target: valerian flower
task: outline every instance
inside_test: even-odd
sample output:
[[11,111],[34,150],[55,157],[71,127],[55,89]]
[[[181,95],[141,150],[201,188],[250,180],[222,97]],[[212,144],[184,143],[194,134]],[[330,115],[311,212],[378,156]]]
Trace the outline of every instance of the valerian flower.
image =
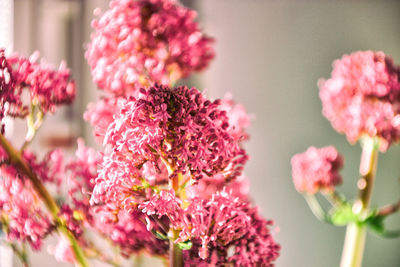
[[87,110],[84,114],[84,119],[92,125],[93,129],[93,133],[97,141],[102,145],[108,126],[112,123],[114,114],[117,113],[122,106],[126,101],[126,99],[122,97],[110,97],[108,98],[101,98],[98,102],[94,103],[89,103]]
[[241,174],[243,166],[247,159],[245,152],[229,131],[229,124],[226,111],[220,110],[220,100],[212,102],[208,100],[196,88],[178,87],[173,89],[159,85],[157,85],[147,90],[143,89],[137,99],[132,98],[124,104],[114,118],[114,122],[109,127],[103,143],[112,148],[112,152],[104,157],[103,163],[98,176],[92,198],[96,203],[102,195],[106,195],[112,199],[126,200],[133,187],[142,185],[142,168],[144,164],[152,164],[146,167],[151,167],[160,172],[163,164],[170,170],[169,178],[180,174],[187,175],[191,179],[200,179],[205,176],[221,175],[227,180],[233,179]]
[[[30,181],[12,165],[3,164],[0,168],[0,221],[5,231],[7,240],[11,242],[20,241],[29,243],[33,249],[37,250],[41,248],[42,241],[53,229],[51,217],[49,213],[44,208],[39,197],[36,193]],[[25,160],[32,163],[35,158],[25,151],[24,156]],[[39,163],[31,164],[33,169],[37,170],[45,166]],[[7,158],[1,149],[2,158]]]
[[342,157],[333,146],[329,146],[321,148],[311,147],[307,149],[307,151],[303,153],[294,155],[291,160],[293,181],[297,191],[310,194],[314,194],[320,190],[329,191],[334,190],[335,186],[342,183],[342,178],[339,172],[343,165],[343,159]]
[[104,206],[95,207],[96,213],[94,220],[94,228],[109,238],[114,244],[119,246],[123,255],[129,258],[133,253],[139,253],[144,251],[152,255],[160,255],[164,256],[168,254],[168,242],[157,238],[153,232],[158,231],[165,235],[162,229],[153,222],[152,227],[153,233],[148,228],[145,214],[138,210],[127,212],[129,211],[121,210],[115,214],[115,210],[104,205]]
[[20,97],[14,90],[15,85],[15,81],[12,76],[12,71],[11,67],[6,58],[4,49],[0,49],[0,113],[1,133],[5,132],[4,131],[4,125],[2,125],[2,121],[4,117],[8,114],[8,110],[9,110],[11,106],[21,106],[21,101]]
[[348,55],[344,55],[341,59],[334,61],[332,74],[330,79],[319,81],[320,92],[323,108],[323,113],[330,121],[335,129],[339,132],[345,134],[348,140],[352,143],[356,142],[364,135],[372,137],[379,137],[381,141],[381,145],[380,149],[384,151],[389,147],[391,143],[396,142],[400,139],[400,70],[399,66],[395,65],[390,57],[381,52],[365,51],[359,51]]
[[210,199],[202,199],[198,197],[191,200],[186,208],[182,207],[182,201],[176,197],[173,191],[162,191],[159,195],[155,195],[148,201],[142,203],[139,207],[145,214],[169,219],[170,226],[179,231],[179,237],[174,241],[178,243],[190,240],[194,246],[188,251],[184,251],[184,266],[192,266],[195,262],[203,266],[213,263],[217,266],[232,263],[238,266],[272,266],[279,253],[279,246],[275,242],[268,227],[272,225],[272,221],[267,221],[260,217],[257,208],[253,208],[250,202],[241,199],[224,190],[214,193]]
[[237,140],[241,142],[249,139],[249,134],[246,132],[251,123],[252,116],[247,113],[245,108],[243,105],[236,103],[233,99],[232,94],[228,93],[221,99],[221,109],[226,111],[229,121],[229,126],[228,130],[233,137]]
[[215,55],[211,47],[212,39],[203,34],[194,20],[196,16],[195,11],[186,8],[173,0],[115,0],[110,2],[110,9],[92,22],[92,26],[95,30],[91,37],[91,42],[88,46],[86,57],[91,68],[94,82],[101,88],[118,96],[134,95],[140,88],[149,86],[155,82],[167,85],[173,84],[181,78],[189,76],[192,72],[204,69]]
[[[75,83],[70,80],[70,73],[63,61],[57,71],[53,67],[45,62],[36,63],[40,53],[36,52],[28,59],[15,54],[8,57],[3,58],[2,66],[8,66],[4,68],[2,77],[0,75],[0,80],[4,79],[4,82],[11,79],[12,88],[6,87],[9,90],[1,91],[2,104],[8,103],[8,107],[6,115],[22,117],[27,115],[28,109],[31,104],[39,107],[42,112],[54,112],[57,106],[63,104],[68,104],[72,102],[76,93]],[[29,97],[29,103],[24,103],[22,96],[24,89],[27,89]]]

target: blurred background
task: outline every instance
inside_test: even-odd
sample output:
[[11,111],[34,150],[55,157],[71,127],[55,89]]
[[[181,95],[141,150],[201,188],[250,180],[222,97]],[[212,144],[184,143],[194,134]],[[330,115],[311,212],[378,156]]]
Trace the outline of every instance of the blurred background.
[[[338,189],[350,198],[356,195],[360,149],[358,145],[349,145],[344,137],[334,131],[327,120],[322,116],[317,84],[318,78],[330,76],[332,61],[344,54],[359,50],[381,50],[393,57],[396,63],[400,65],[400,1],[380,0],[336,0],[187,0],[183,3],[199,11],[199,20],[205,32],[216,38],[215,48],[217,56],[209,69],[187,82],[201,89],[207,89],[207,94],[215,99],[221,97],[227,92],[231,92],[237,102],[244,104],[255,118],[250,129],[251,138],[246,147],[251,158],[246,168],[246,174],[250,177],[252,197],[264,216],[275,221],[280,230],[275,237],[282,246],[281,255],[275,266],[292,267],[333,267],[339,265],[345,230],[320,223],[311,213],[301,195],[296,192],[292,183],[290,159],[293,154],[305,151],[311,144],[319,147],[334,144],[345,157],[345,166],[343,172],[344,184]],[[74,106],[66,108],[47,118],[35,144],[36,151],[44,152],[55,145],[74,150],[76,136],[84,136],[89,144],[94,145],[90,127],[81,120],[88,102],[95,101],[99,94],[91,80],[90,72],[83,55],[85,44],[89,39],[94,8],[107,9],[107,0],[0,0],[0,45],[29,56],[34,50],[40,50],[42,58],[58,66],[62,58],[66,60],[79,87],[79,93]],[[372,202],[375,207],[391,203],[398,199],[400,194],[400,147],[394,146],[379,158],[377,179]],[[384,239],[368,233],[363,267],[400,267],[400,239]],[[47,253],[44,245],[43,253],[30,255],[33,266],[69,266],[58,263]],[[14,125],[13,138],[22,141],[23,123]],[[391,228],[400,228],[400,213],[387,220]],[[9,253],[3,250],[0,254],[0,266],[8,267]],[[19,266],[18,261],[14,260],[14,266]],[[154,266],[152,262],[148,262],[147,266]]]

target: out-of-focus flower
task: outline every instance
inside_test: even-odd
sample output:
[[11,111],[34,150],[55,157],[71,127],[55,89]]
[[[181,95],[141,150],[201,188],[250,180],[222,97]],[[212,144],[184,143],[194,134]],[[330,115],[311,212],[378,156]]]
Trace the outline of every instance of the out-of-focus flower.
[[319,80],[320,96],[323,106],[323,114],[331,121],[332,125],[337,131],[346,135],[348,140],[352,143],[356,142],[363,134],[372,137],[379,137],[381,140],[381,150],[384,151],[389,147],[392,142],[397,142],[400,138],[400,70],[399,66],[394,65],[393,60],[382,52],[364,51],[359,51],[349,55],[345,55],[339,60],[334,61],[332,74],[330,80]]
[[66,204],[67,204],[69,209],[73,210],[71,217],[90,224],[92,223],[93,217],[95,212],[90,205],[90,198],[94,185],[94,180],[97,175],[97,171],[103,157],[99,152],[91,148],[85,146],[83,139],[78,139],[78,147],[73,158],[69,160],[65,167],[65,181],[67,191],[66,195],[68,196]]
[[122,106],[126,101],[126,99],[122,97],[111,97],[109,98],[104,98],[95,103],[89,103],[87,110],[84,114],[84,119],[92,125],[93,129],[93,133],[97,141],[102,144],[105,135],[108,127],[112,123],[114,114],[117,113]]
[[141,184],[139,177],[143,164],[148,162],[153,164],[153,168],[158,168],[160,160],[170,168],[170,178],[180,173],[199,180],[204,176],[222,175],[226,179],[231,179],[240,175],[247,156],[236,140],[230,135],[228,119],[225,111],[221,110],[219,100],[212,102],[206,99],[197,89],[184,87],[170,88],[157,85],[147,91],[143,89],[137,99],[131,99],[121,108],[119,113],[114,117],[114,122],[109,126],[104,143],[112,147],[112,153],[105,157],[95,185],[92,200],[98,202],[100,195],[106,194],[114,200],[132,191],[132,186]]
[[[143,252],[143,250],[152,255],[168,255],[168,242],[157,238],[155,236],[147,227],[146,216],[141,211],[137,210],[128,212],[124,210],[120,210],[116,215],[114,209],[108,209],[107,206],[100,206],[95,208],[96,212],[94,223],[94,227],[101,233],[108,237],[116,245],[120,247],[122,255],[129,257],[134,253]],[[154,222],[152,231],[162,231]]]
[[91,37],[91,42],[88,46],[86,57],[91,68],[94,82],[101,88],[118,96],[134,95],[140,88],[149,86],[154,82],[166,85],[171,85],[181,78],[189,76],[192,72],[204,69],[215,55],[211,47],[212,39],[204,35],[199,29],[197,24],[194,20],[196,16],[195,11],[186,8],[173,0],[115,0],[110,2],[110,9],[92,22],[92,26],[95,30]]
[[[27,113],[29,105],[32,104],[39,107],[42,112],[54,112],[58,105],[71,103],[75,96],[76,90],[74,81],[70,81],[70,73],[63,61],[58,70],[54,70],[49,64],[42,62],[39,64],[34,62],[39,58],[39,53],[35,52],[29,59],[17,55],[13,55],[5,59],[9,68],[13,82],[13,88],[7,92],[1,92],[2,102],[7,102],[9,105],[6,115],[24,117]],[[27,89],[30,99],[30,103],[23,103],[22,94],[25,88]],[[4,78],[8,76],[4,72]],[[12,100],[9,103],[8,99]]]
[[54,255],[55,259],[60,262],[73,263],[75,262],[75,256],[72,248],[69,242],[65,237],[61,235],[59,238],[57,245],[53,248],[54,247],[49,247],[49,253],[53,255]]
[[343,165],[343,159],[342,157],[333,146],[329,146],[321,148],[312,147],[308,148],[306,152],[294,155],[291,160],[292,168],[292,175],[295,187],[300,192],[304,192],[310,194],[314,194],[320,190],[325,190],[329,191],[334,189],[336,185],[341,184],[342,178],[339,172]]
[[250,126],[251,122],[251,115],[247,114],[246,110],[244,106],[235,102],[231,94],[227,93],[221,100],[221,109],[226,111],[229,121],[229,126],[228,130],[233,137],[238,141],[244,141],[249,139],[249,135],[246,131],[249,126]]
[[47,213],[41,204],[41,201],[35,192],[29,180],[25,179],[13,166],[0,166],[0,221],[4,224],[6,231],[6,237],[8,241],[25,241],[29,243],[34,250],[40,249],[43,240],[51,230],[51,219],[50,214]]
[[10,106],[20,106],[21,104],[20,95],[16,94],[14,90],[15,82],[12,76],[12,70],[6,58],[4,49],[0,49],[0,119],[1,127],[0,132],[3,133],[4,131],[4,126],[2,123],[3,118],[7,115]]

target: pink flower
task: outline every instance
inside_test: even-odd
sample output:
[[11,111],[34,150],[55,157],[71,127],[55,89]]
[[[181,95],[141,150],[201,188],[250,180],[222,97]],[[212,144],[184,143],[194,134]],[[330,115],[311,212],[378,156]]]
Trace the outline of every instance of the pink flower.
[[179,230],[179,237],[175,243],[183,242],[190,240],[194,246],[189,250],[184,252],[185,266],[192,266],[196,263],[202,266],[209,266],[206,264],[216,264],[213,266],[219,266],[230,263],[240,266],[272,266],[279,253],[279,246],[275,242],[268,227],[272,225],[272,221],[267,221],[260,217],[257,209],[252,207],[250,202],[242,200],[228,192],[223,190],[212,195],[210,199],[192,198],[187,208],[182,207],[182,201],[176,197],[173,191],[161,191],[160,195],[155,195],[148,201],[142,203],[139,207],[145,214],[169,219],[170,227]]
[[229,121],[229,126],[228,130],[235,139],[239,141],[244,141],[249,139],[249,135],[246,131],[249,126],[250,126],[251,122],[251,115],[247,114],[246,110],[244,106],[235,102],[231,94],[227,93],[222,99],[221,104],[221,109],[226,111]]
[[[16,55],[6,58],[7,69],[11,70],[12,84],[12,91],[4,92],[1,93],[2,101],[10,104],[6,115],[22,117],[26,116],[30,105],[33,104],[39,107],[42,112],[54,112],[58,105],[71,103],[75,96],[76,90],[74,81],[70,81],[70,71],[65,66],[62,62],[58,70],[54,70],[50,65],[43,62],[39,64],[35,63],[40,54],[36,51],[29,59]],[[30,100],[28,103],[23,103],[21,96],[24,89],[28,89]],[[9,76],[4,71],[4,77]],[[3,67],[4,65],[4,55],[3,57]]]
[[382,52],[364,51],[359,51],[345,56],[333,63],[333,69],[330,80],[319,80],[320,96],[323,106],[323,114],[331,121],[332,125],[338,132],[346,134],[348,140],[352,143],[356,142],[363,134],[372,137],[379,137],[381,140],[381,150],[384,151],[389,147],[392,142],[397,142],[400,137],[400,70],[399,66],[394,65],[393,60]]
[[65,237],[61,235],[55,248],[49,248],[49,253],[54,255],[55,259],[59,262],[74,263],[75,261],[75,256],[72,248],[69,242]]
[[195,12],[182,6],[174,0],[115,0],[110,2],[110,9],[92,22],[92,26],[95,30],[91,37],[91,42],[88,46],[86,57],[91,68],[94,82],[101,88],[117,96],[128,95],[134,95],[140,88],[149,86],[154,82],[169,85],[174,83],[181,78],[189,76],[193,71],[199,71],[205,68],[214,55],[211,45],[212,39],[204,35],[199,29],[197,24],[194,20],[196,16]]
[[226,179],[232,179],[240,175],[247,156],[236,140],[230,135],[228,119],[225,111],[220,110],[220,100],[212,102],[206,99],[198,90],[185,87],[180,87],[172,89],[158,85],[147,90],[142,90],[137,100],[132,98],[121,108],[119,113],[115,115],[114,121],[109,127],[103,143],[112,147],[112,152],[104,158],[92,197],[93,201],[98,202],[103,194],[114,201],[123,202],[130,198],[132,187],[143,184],[140,178],[144,164],[148,164],[145,168],[154,168],[159,174],[163,169],[161,164],[166,164],[173,172],[169,173],[170,178],[178,174],[188,175],[190,179],[200,179],[205,176],[221,175]]
[[7,240],[11,242],[16,241],[25,241],[29,243],[34,250],[40,249],[43,240],[52,229],[51,222],[51,216],[43,208],[41,204],[41,200],[35,192],[29,180],[25,179],[20,173],[11,166],[2,166],[0,169],[0,220],[5,224]]
[[342,157],[332,145],[327,147],[319,148],[312,147],[308,148],[306,152],[294,155],[291,160],[292,168],[292,177],[297,191],[313,194],[320,190],[334,190],[335,186],[342,183],[342,178],[339,173],[339,171],[343,165],[343,161]]
[[104,98],[95,103],[89,103],[87,111],[84,114],[84,119],[89,122],[92,126],[94,135],[99,143],[102,143],[106,132],[108,127],[112,123],[114,114],[117,113],[122,106],[126,101],[126,99],[121,97],[110,98]]
[[[133,253],[138,253],[143,252],[143,249],[152,255],[167,255],[168,251],[168,241],[157,239],[154,234],[147,229],[145,214],[137,210],[129,212],[121,210],[116,214],[114,208],[109,209],[107,206],[100,206],[95,208],[96,210],[96,214],[94,224],[95,229],[106,236],[110,238],[112,242],[120,247],[122,255],[127,257],[131,257]],[[154,227],[151,229],[161,232],[163,231],[153,222]]]
[[68,209],[73,209],[80,219],[85,222],[92,223],[94,210],[90,205],[90,198],[94,185],[94,181],[97,175],[97,171],[99,166],[102,161],[103,157],[100,153],[93,149],[85,146],[83,139],[78,139],[78,147],[75,153],[75,157],[69,160],[65,166],[65,172],[64,183],[66,186],[67,192],[63,195],[68,195],[67,201]]
[[243,201],[248,201],[249,189],[250,186],[248,178],[244,175],[242,175],[231,181],[227,182],[225,178],[221,175],[216,175],[212,177],[204,177],[196,183],[190,186],[186,186],[186,192],[189,198],[193,199],[194,198],[210,199],[215,193],[224,190],[228,192],[232,195],[239,198]]
[[173,190],[162,190],[159,194],[155,194],[147,201],[143,202],[139,205],[139,209],[144,213],[148,215],[155,215],[160,218],[165,215],[169,220],[170,222],[170,227],[177,228],[181,228],[186,226],[188,222],[186,221],[184,216],[185,212],[181,206],[183,202],[175,194]]
[[11,106],[21,106],[21,101],[20,96],[14,91],[15,81],[12,75],[12,69],[7,60],[4,49],[0,49],[0,119],[1,127],[0,131],[3,135],[4,131],[4,125],[2,125],[2,121],[5,115],[7,115]]

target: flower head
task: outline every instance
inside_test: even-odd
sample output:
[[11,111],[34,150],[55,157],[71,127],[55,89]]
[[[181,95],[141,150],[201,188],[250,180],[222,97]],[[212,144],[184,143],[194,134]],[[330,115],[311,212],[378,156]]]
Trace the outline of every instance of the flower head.
[[382,52],[364,51],[359,51],[343,57],[333,63],[333,70],[330,79],[319,81],[320,92],[320,96],[323,106],[323,114],[331,121],[332,125],[337,131],[346,135],[348,140],[352,143],[356,142],[362,135],[367,135],[371,137],[379,137],[381,140],[381,150],[386,150],[392,142],[397,142],[400,138],[400,70],[399,66],[394,65],[393,60]]
[[221,109],[226,111],[229,119],[229,126],[228,130],[235,139],[239,141],[244,141],[249,139],[249,135],[246,131],[249,126],[250,126],[251,122],[251,118],[252,116],[247,113],[245,108],[242,104],[237,104],[233,99],[232,95],[228,92],[221,100]]
[[[106,206],[100,206],[95,208],[96,210],[96,214],[94,222],[94,227],[101,233],[109,237],[112,242],[120,247],[122,255],[129,257],[134,253],[140,253],[144,250],[152,255],[167,255],[168,251],[168,241],[157,239],[154,234],[147,229],[146,220],[145,215],[138,210],[128,212],[124,210],[120,210],[116,215],[113,209],[110,209]],[[156,225],[153,230],[161,231]]]
[[[6,58],[4,49],[0,49],[0,124],[6,114],[7,115],[10,105],[14,105],[19,106],[21,102],[19,95],[14,92],[15,81],[12,76],[12,70]],[[3,133],[4,129],[3,125],[1,125],[1,133]]]
[[35,192],[32,185],[29,180],[25,179],[13,166],[2,166],[0,169],[0,221],[4,226],[6,230],[6,237],[8,241],[25,241],[29,243],[34,250],[40,249],[43,240],[52,229],[51,221],[51,217],[42,206],[40,198]]
[[50,254],[54,255],[55,259],[59,262],[74,263],[75,261],[75,256],[72,248],[67,238],[61,235],[56,246],[54,247],[50,247],[49,250]]
[[180,230],[176,243],[183,242],[190,240],[194,246],[189,250],[184,251],[184,258],[185,266],[192,266],[196,263],[203,267],[213,263],[216,267],[231,263],[237,266],[272,266],[279,253],[279,246],[275,242],[268,227],[274,223],[261,218],[257,208],[252,207],[251,203],[240,199],[227,191],[223,190],[212,195],[210,199],[193,198],[187,208],[181,207],[182,202],[172,191],[163,191],[158,195],[153,196],[149,201],[143,203],[138,207],[146,214],[160,217],[164,216],[169,219],[170,227]]
[[[12,76],[15,81],[13,94],[20,97],[24,88],[28,88],[31,103],[40,107],[43,112],[54,112],[57,105],[71,103],[75,96],[76,91],[74,82],[70,80],[70,73],[63,62],[57,71],[51,66],[43,61],[39,64],[34,62],[39,58],[39,53],[35,52],[29,59],[16,55],[7,58],[8,63],[12,69]],[[10,115],[23,116],[23,111],[27,107],[15,106],[13,110],[10,111]]]
[[306,152],[294,155],[291,160],[292,168],[292,177],[297,191],[313,194],[320,190],[333,190],[336,185],[341,184],[342,178],[339,173],[339,171],[343,165],[343,161],[342,157],[332,145],[327,147],[319,148],[312,147],[308,148]]
[[209,199],[216,193],[220,191],[224,190],[228,192],[232,195],[239,198],[243,201],[249,201],[249,186],[250,186],[248,178],[244,174],[231,181],[227,182],[225,178],[221,175],[216,175],[212,177],[205,177],[201,179],[196,183],[190,186],[186,186],[186,191],[188,198],[192,199],[196,198]]
[[122,97],[111,97],[109,98],[104,98],[95,103],[89,103],[87,110],[84,114],[84,119],[92,125],[93,129],[93,133],[97,141],[102,145],[108,126],[112,123],[114,114],[117,113],[122,106],[126,101],[126,99]]
[[225,112],[219,108],[220,101],[209,102],[199,91],[193,88],[181,87],[172,89],[157,85],[147,90],[142,90],[138,98],[127,101],[115,116],[114,121],[108,128],[104,143],[112,148],[112,152],[104,158],[103,166],[96,181],[93,200],[103,193],[114,196],[112,198],[123,196],[123,192],[131,191],[132,186],[143,184],[140,179],[143,165],[148,164],[147,168],[153,168],[159,173],[163,171],[162,164],[166,165],[170,172],[170,177],[180,174],[187,175],[191,178],[200,179],[204,176],[222,175],[226,179],[231,179],[240,175],[247,156],[236,140],[230,135],[228,119]]
[[182,6],[174,0],[115,0],[110,2],[110,9],[93,21],[92,25],[95,30],[91,37],[91,42],[88,46],[86,57],[91,68],[94,81],[99,87],[115,95],[134,95],[140,88],[149,86],[154,82],[169,85],[174,83],[181,78],[189,76],[192,72],[204,69],[215,55],[211,47],[212,39],[204,35],[199,29],[197,24],[194,20],[196,16],[195,12]]

